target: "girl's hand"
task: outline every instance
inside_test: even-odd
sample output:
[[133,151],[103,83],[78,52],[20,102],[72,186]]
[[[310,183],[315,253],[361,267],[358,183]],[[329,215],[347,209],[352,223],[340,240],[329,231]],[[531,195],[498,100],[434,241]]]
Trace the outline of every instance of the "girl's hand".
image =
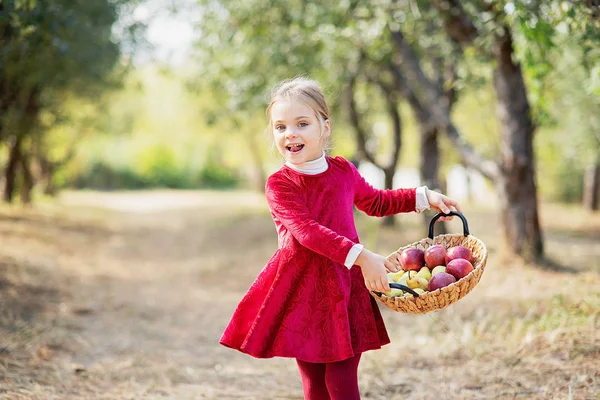
[[390,291],[387,275],[387,271],[392,272],[397,272],[396,266],[382,256],[374,253],[366,249],[363,249],[356,260],[356,265],[360,265],[365,281],[365,286],[371,291],[375,291],[383,293]]
[[[453,209],[458,212],[461,212],[458,202],[438,192],[426,188],[426,195],[429,202],[431,208],[437,211],[442,213],[447,214]],[[448,217],[440,217],[439,220],[442,221],[448,221],[452,219],[452,215]]]

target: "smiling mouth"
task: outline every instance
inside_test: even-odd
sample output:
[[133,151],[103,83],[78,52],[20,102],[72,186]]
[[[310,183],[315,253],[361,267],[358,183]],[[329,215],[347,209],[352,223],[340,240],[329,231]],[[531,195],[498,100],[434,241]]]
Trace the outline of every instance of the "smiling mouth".
[[286,149],[292,153],[296,153],[300,151],[304,146],[304,144],[291,144],[293,145],[286,146]]

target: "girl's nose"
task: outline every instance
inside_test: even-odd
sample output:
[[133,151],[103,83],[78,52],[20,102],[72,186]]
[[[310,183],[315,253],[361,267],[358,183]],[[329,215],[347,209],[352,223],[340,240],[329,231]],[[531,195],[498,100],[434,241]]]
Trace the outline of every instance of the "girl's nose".
[[298,136],[297,132],[296,131],[294,128],[290,128],[286,130],[286,138],[294,138]]

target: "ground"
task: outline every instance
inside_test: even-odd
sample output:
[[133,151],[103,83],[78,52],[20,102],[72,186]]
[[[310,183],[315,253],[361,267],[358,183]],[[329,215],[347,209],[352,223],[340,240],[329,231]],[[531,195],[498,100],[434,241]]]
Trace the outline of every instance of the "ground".
[[[43,200],[31,208],[0,206],[0,399],[303,399],[302,391],[294,360],[278,358],[258,360],[219,345],[218,340],[235,307],[277,245],[276,234],[262,194],[242,192],[159,192],[114,193],[66,192],[55,200]],[[547,260],[530,266],[504,256],[497,209],[463,205],[473,235],[486,242],[490,256],[480,283],[468,296],[446,309],[422,315],[400,314],[381,306],[392,344],[363,355],[359,371],[362,399],[600,399],[600,292],[600,215],[587,213],[579,208],[542,204],[541,213]],[[380,220],[357,215],[359,233],[368,247],[385,255],[424,236],[424,221],[419,215],[402,215],[396,228],[380,229]],[[459,220],[449,223],[450,231],[461,231]]]

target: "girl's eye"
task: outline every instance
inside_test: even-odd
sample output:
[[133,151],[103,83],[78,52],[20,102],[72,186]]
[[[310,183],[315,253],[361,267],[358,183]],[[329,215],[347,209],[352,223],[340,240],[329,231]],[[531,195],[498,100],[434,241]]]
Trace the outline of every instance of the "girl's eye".
[[285,126],[281,125],[277,125],[276,127],[275,125],[275,129],[278,131],[281,131],[285,129]]
[[299,125],[300,127],[304,127],[308,126],[308,123],[304,122],[300,122]]

